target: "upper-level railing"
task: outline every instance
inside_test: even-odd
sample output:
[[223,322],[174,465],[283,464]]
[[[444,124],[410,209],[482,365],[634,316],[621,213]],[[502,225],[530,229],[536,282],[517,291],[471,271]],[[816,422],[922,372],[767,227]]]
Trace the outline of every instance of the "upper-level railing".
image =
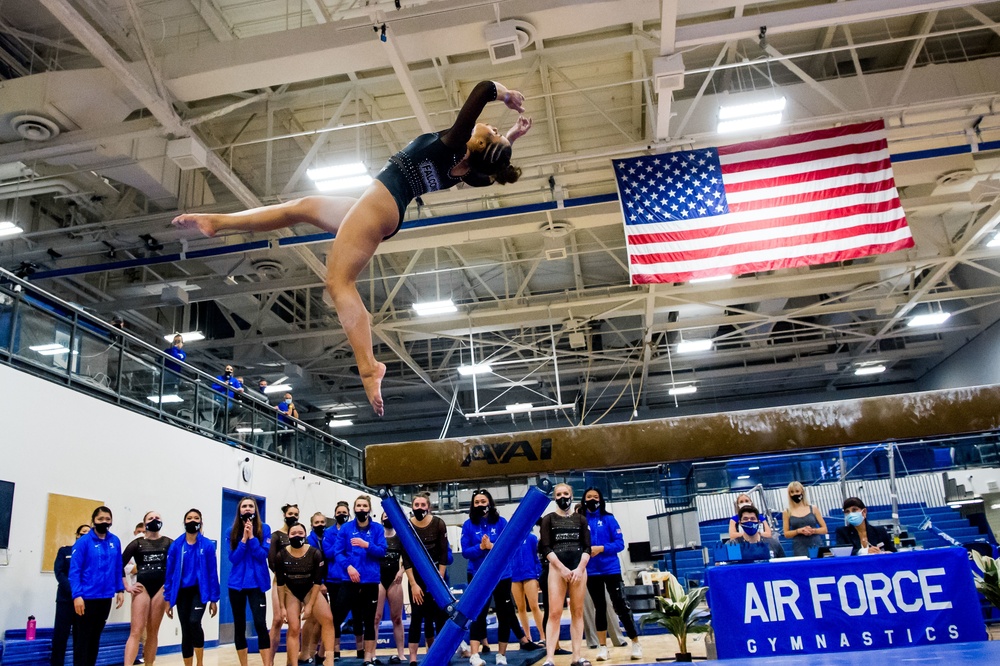
[[256,388],[234,392],[223,380],[178,360],[138,338],[0,268],[0,362],[148,416],[355,487],[362,488],[362,451],[343,440],[277,411]]

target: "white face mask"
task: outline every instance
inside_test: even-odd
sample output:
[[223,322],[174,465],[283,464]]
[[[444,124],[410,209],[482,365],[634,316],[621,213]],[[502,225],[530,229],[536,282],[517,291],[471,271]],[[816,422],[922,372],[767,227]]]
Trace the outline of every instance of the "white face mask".
[[742,508],[747,506],[751,506],[751,503],[749,502],[743,502],[738,504],[738,508]]

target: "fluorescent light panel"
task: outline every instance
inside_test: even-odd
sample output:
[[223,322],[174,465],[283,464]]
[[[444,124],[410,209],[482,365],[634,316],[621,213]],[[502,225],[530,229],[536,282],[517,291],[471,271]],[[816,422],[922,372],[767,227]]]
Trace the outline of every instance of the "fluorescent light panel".
[[713,346],[713,342],[710,338],[703,340],[692,340],[679,342],[677,348],[677,353],[691,353],[711,350]]
[[492,372],[491,364],[462,365],[457,368],[460,375],[467,376],[485,374]]
[[312,180],[316,182],[347,178],[352,176],[367,175],[367,167],[361,162],[355,162],[344,164],[317,168],[307,170],[307,176]]
[[533,408],[533,403],[515,403],[513,404],[509,404],[505,406],[505,410],[510,413],[518,413],[531,411]]
[[65,349],[64,345],[57,343],[48,344],[31,346],[28,348],[33,351],[40,352],[48,351],[52,350]]
[[281,392],[290,391],[292,390],[292,386],[288,384],[283,384],[279,383],[265,387],[264,392],[266,394]]
[[369,175],[365,174],[363,175],[315,182],[317,189],[324,192],[345,190],[350,189],[359,189],[368,186],[373,182],[373,178]]
[[334,419],[328,422],[328,427],[332,428],[353,426],[353,421],[350,419]]
[[173,403],[178,403],[183,402],[183,398],[175,394],[166,394],[161,397],[156,395],[147,396],[147,400],[148,400],[154,403],[164,404]]
[[731,120],[721,121],[718,123],[717,132],[721,134],[745,131],[773,126],[780,124],[782,120],[782,113],[772,114]]
[[737,480],[746,480],[750,479],[750,475],[748,474],[746,475],[739,475],[737,478]]
[[780,114],[785,109],[786,103],[786,97],[779,97],[750,103],[720,106],[718,117],[720,121],[746,118],[772,114]]
[[908,327],[915,327],[939,325],[950,319],[951,313],[945,312],[937,312],[935,313],[925,314],[912,317],[908,322]]
[[23,232],[23,229],[14,223],[9,221],[0,222],[0,238],[15,236]]
[[457,312],[457,308],[451,299],[438,301],[419,303],[413,303],[413,310],[420,316],[426,316],[451,313]]
[[692,384],[693,385],[687,385],[676,387],[670,388],[668,392],[669,395],[679,395],[692,394],[697,392],[697,386]]
[[724,275],[720,275],[690,279],[689,284],[697,284],[715,282],[727,281],[733,279],[734,276],[730,274],[726,274]]
[[993,247],[1000,246],[1000,232],[996,233],[992,239],[987,243],[987,247]]
[[873,375],[882,373],[886,371],[886,366],[880,364],[880,365],[865,366],[857,368],[855,371],[855,375],[860,376]]
[[162,336],[166,342],[172,342],[175,335],[181,335],[183,339],[184,343],[195,342],[200,341],[205,339],[205,335],[200,331],[192,331],[188,332],[172,333]]

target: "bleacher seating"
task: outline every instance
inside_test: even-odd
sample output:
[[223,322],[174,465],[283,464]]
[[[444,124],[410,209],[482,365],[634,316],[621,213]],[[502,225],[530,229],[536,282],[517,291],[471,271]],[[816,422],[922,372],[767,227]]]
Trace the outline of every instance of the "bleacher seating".
[[[35,640],[27,641],[24,628],[5,631],[2,653],[0,651],[0,662],[3,666],[28,665],[36,666],[50,664],[52,629],[38,627]],[[130,628],[128,623],[116,623],[107,625],[101,637],[100,649],[97,662],[97,666],[108,666],[116,664],[122,664],[125,644],[129,635]],[[65,662],[66,666],[73,666],[73,641],[71,636],[68,644]],[[139,657],[142,653],[140,648]]]

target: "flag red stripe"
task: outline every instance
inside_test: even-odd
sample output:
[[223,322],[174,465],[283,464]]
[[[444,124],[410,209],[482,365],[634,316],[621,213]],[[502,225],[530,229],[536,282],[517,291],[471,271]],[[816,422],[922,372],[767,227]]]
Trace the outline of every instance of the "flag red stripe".
[[[866,246],[843,251],[797,257],[768,262],[758,262],[726,267],[732,275],[736,275],[842,261],[887,253],[909,248],[914,246],[912,238],[907,238],[890,243]],[[720,274],[720,268],[709,271],[691,271],[678,273],[632,274],[632,284],[643,284],[687,282],[694,278],[711,276]]]
[[736,183],[725,183],[725,189],[727,193],[736,193],[779,186],[804,183],[839,177],[856,175],[860,172],[870,173],[891,169],[891,160],[883,159],[873,162],[848,165],[812,171],[792,173],[783,176]]
[[832,138],[877,131],[884,129],[884,123],[881,119],[872,122],[850,125],[779,137],[723,146],[717,149],[720,156],[810,142]]
[[861,235],[887,233],[907,226],[905,218],[902,217],[892,222],[876,224],[866,224],[819,233],[813,233],[789,237],[762,239],[760,241],[665,253],[634,254],[630,256],[630,263],[644,265],[668,262],[687,261],[720,257],[727,255],[787,247],[793,247],[851,238]]
[[763,230],[795,224],[801,224],[839,219],[844,217],[892,211],[900,207],[899,198],[889,201],[866,204],[859,204],[802,215],[798,215],[732,224],[725,224],[713,227],[686,230],[682,232],[642,233],[627,234],[629,244],[636,245],[711,237],[746,231]]
[[885,138],[877,141],[855,144],[851,144],[792,154],[732,163],[721,163],[721,170],[723,175],[773,167],[794,165],[813,161],[838,157],[871,153],[888,149]]
[[735,213],[807,203],[860,194],[868,194],[890,190],[895,188],[894,179],[890,178],[876,183],[858,183],[851,185],[816,191],[767,199],[762,199],[729,204],[730,213]]

